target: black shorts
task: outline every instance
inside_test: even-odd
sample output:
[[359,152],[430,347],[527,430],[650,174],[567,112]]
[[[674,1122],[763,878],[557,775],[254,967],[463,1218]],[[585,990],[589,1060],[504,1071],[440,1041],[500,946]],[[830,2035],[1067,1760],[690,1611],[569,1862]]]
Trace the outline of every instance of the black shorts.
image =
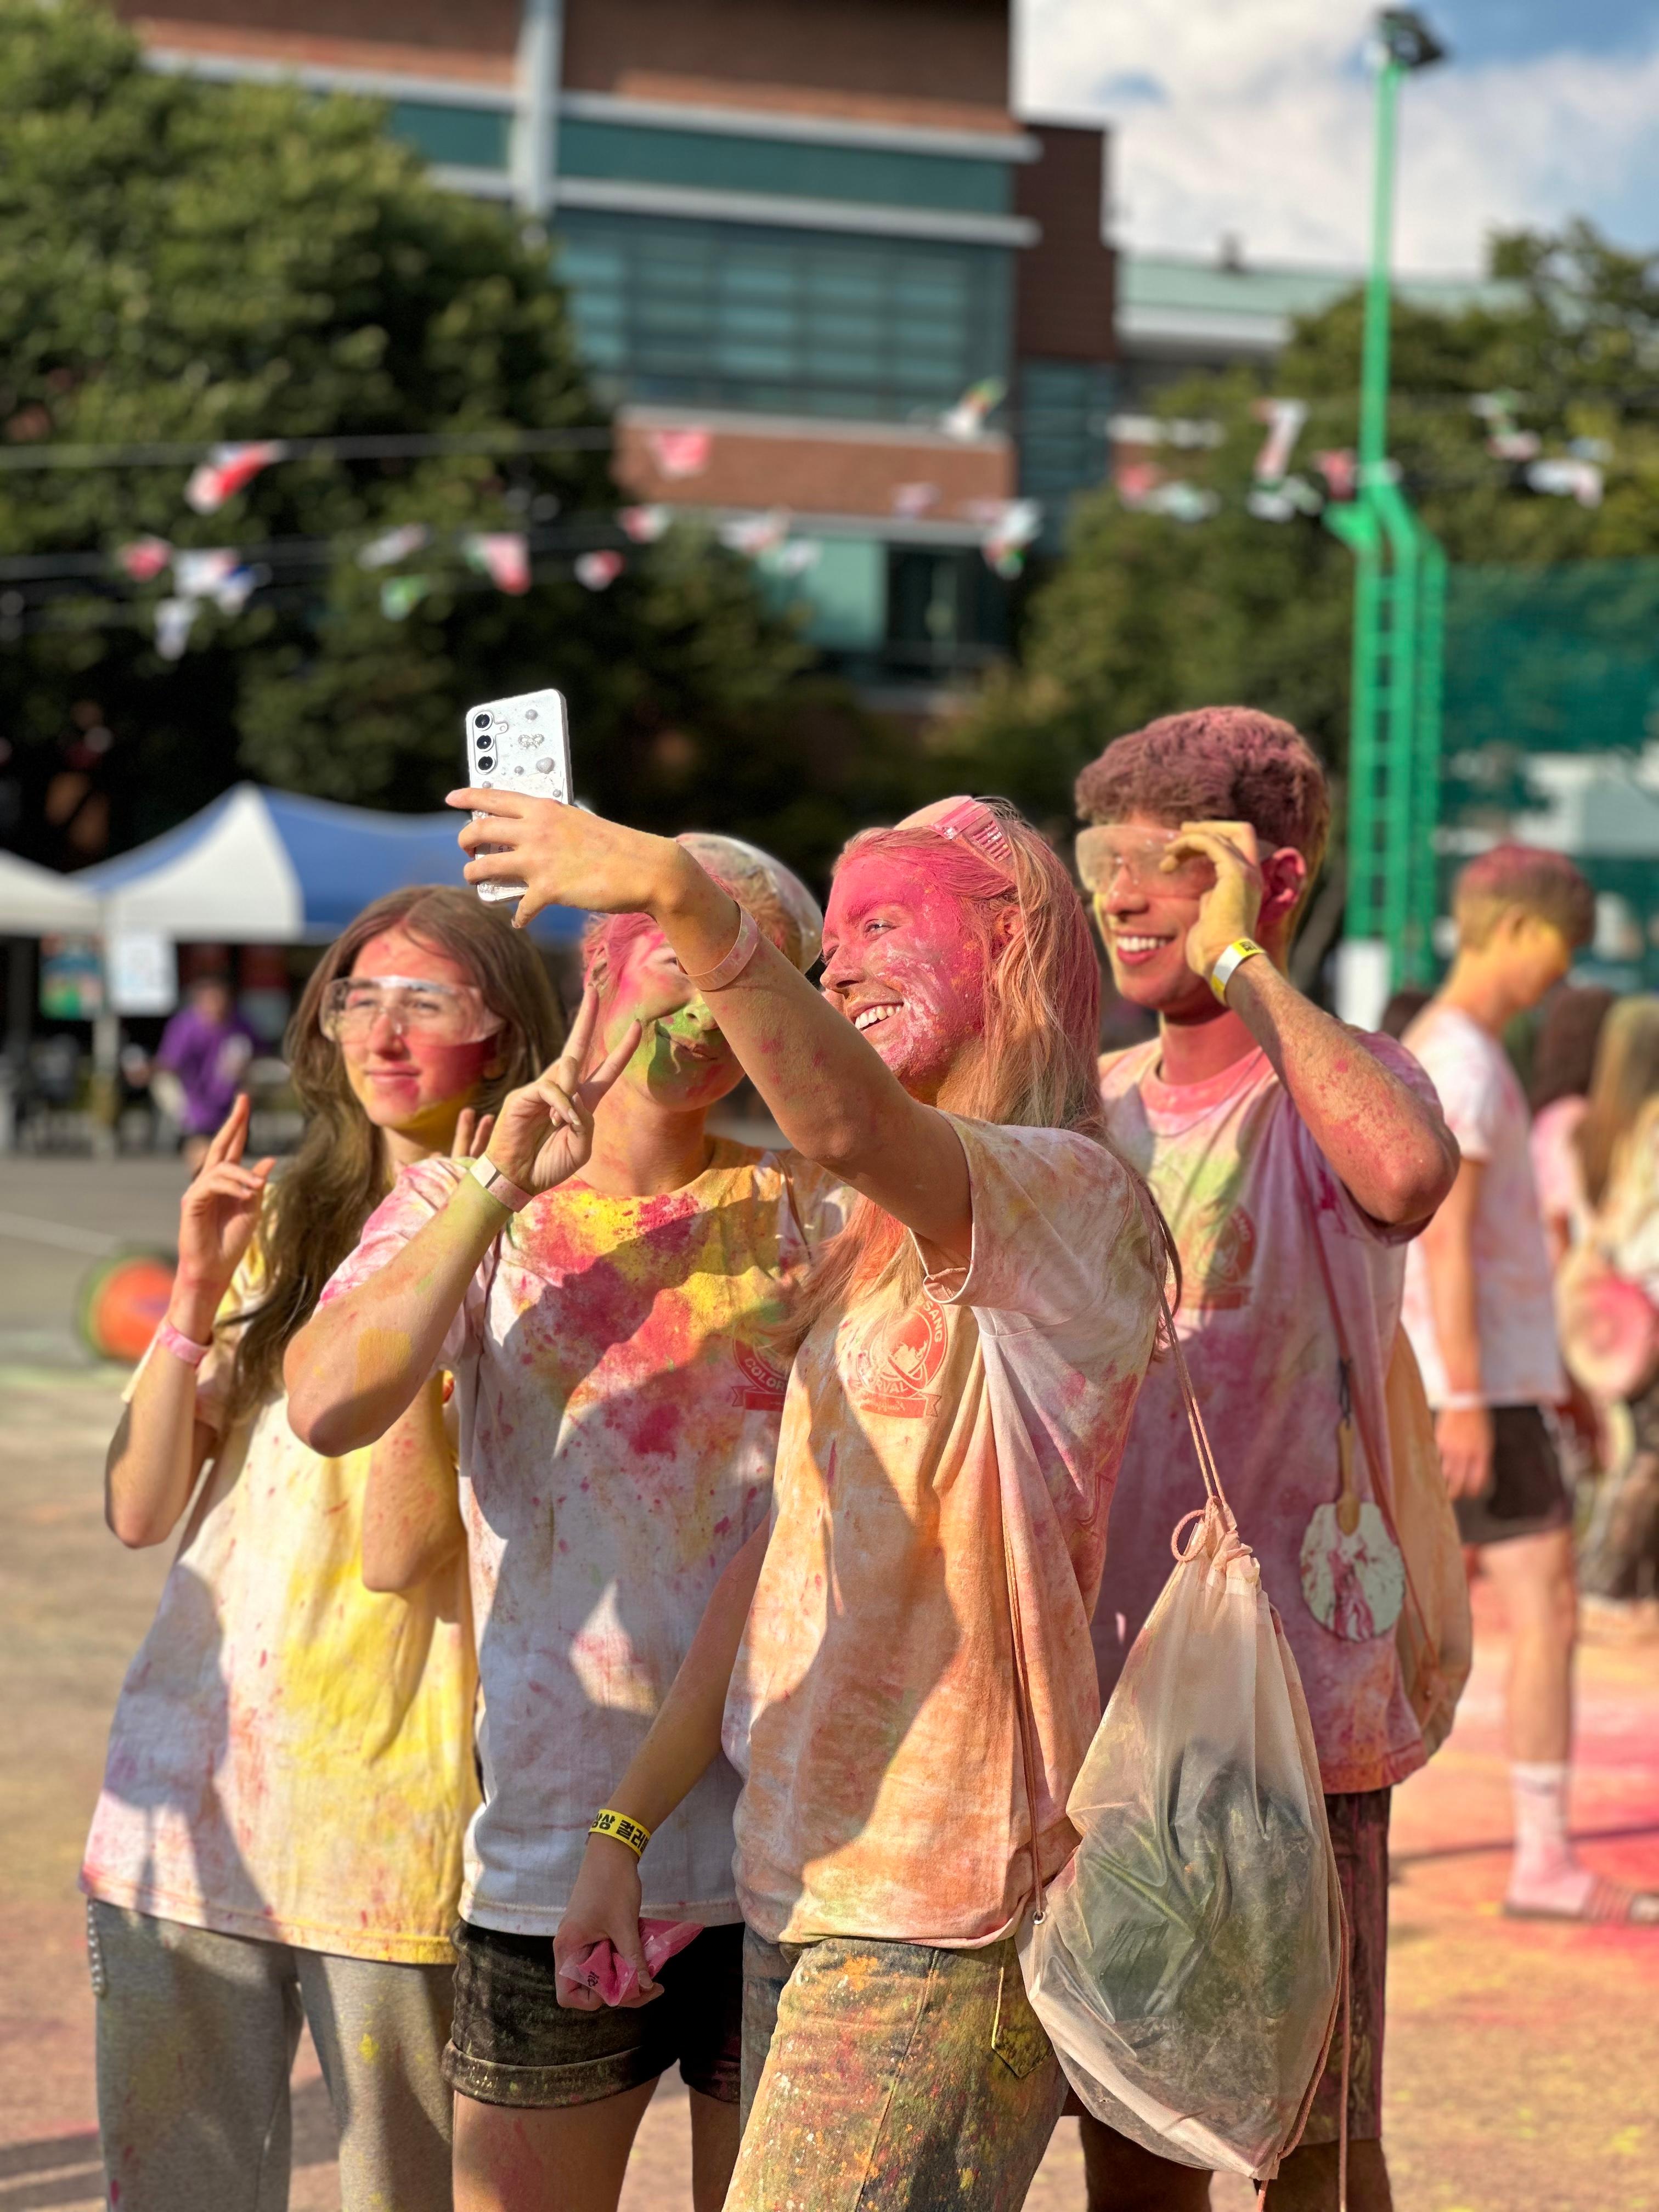
[[1482,1496],[1453,1500],[1460,1536],[1464,1545],[1486,1546],[1571,1525],[1572,1508],[1552,1434],[1538,1404],[1492,1407],[1494,1441],[1492,1480]]
[[561,2008],[556,1999],[552,1938],[509,1934],[461,1922],[452,1936],[457,1958],[453,2027],[442,2059],[444,2075],[458,2094],[487,2104],[531,2108],[573,2106],[601,2100],[653,2080],[677,2063],[687,2086],[724,2103],[738,2103],[742,2039],[742,1924],[710,1927],[658,1971],[663,1994],[643,2007],[585,2011]]

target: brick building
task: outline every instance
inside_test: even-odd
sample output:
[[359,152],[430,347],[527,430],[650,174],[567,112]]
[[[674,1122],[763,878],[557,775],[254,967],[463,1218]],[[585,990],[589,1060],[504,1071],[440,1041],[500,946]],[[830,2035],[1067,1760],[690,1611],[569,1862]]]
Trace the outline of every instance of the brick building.
[[[989,517],[1016,497],[1040,500],[1052,535],[1072,490],[1103,477],[1114,331],[1113,257],[1103,240],[1103,141],[1099,132],[1018,122],[1010,107],[1010,0],[164,0],[165,15],[120,0],[158,65],[225,77],[280,76],[386,98],[393,126],[423,150],[445,182],[547,216],[595,386],[618,408],[618,475],[640,500],[696,507],[723,519],[784,508],[819,551],[801,579],[820,644],[872,690],[916,702],[995,649],[1006,592],[981,554]],[[667,470],[676,431],[695,430],[693,475]],[[987,385],[1006,395],[982,422],[957,403]]]

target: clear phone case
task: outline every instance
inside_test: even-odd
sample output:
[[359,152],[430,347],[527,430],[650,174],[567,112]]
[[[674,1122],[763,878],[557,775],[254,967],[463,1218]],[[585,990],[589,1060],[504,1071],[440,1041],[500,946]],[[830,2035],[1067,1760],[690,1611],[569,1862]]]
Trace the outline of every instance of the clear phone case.
[[[571,803],[571,769],[566,702],[557,690],[546,690],[473,706],[465,712],[465,726],[469,782],[472,787],[498,788]],[[521,881],[491,881],[475,885],[480,898],[489,902],[511,902],[524,896],[527,886]],[[475,811],[475,821],[489,818]]]

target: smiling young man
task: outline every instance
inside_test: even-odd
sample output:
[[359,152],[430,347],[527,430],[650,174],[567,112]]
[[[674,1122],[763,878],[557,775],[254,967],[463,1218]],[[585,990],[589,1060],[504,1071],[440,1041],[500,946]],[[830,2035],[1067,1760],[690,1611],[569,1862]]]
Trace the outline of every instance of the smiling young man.
[[[1338,1429],[1352,1399],[1379,1409],[1367,1427],[1384,1435],[1382,1387],[1400,1318],[1406,1243],[1451,1188],[1458,1157],[1429,1085],[1399,1046],[1347,1029],[1310,1003],[1282,972],[1297,917],[1324,850],[1330,812],[1322,769],[1306,742],[1289,724],[1244,708],[1212,708],[1168,717],[1115,741],[1079,777],[1078,860],[1121,995],[1159,1017],[1158,1038],[1102,1060],[1102,1089],[1112,1141],[1147,1177],[1179,1244],[1184,1279],[1177,1322],[1232,1504],[1291,1641],[1307,1695],[1353,1943],[1348,2202],[1355,2212],[1386,2212],[1391,2201],[1379,2134],[1389,1791],[1425,1757],[1395,1651],[1397,1571],[1387,1559],[1338,1604],[1319,1558],[1304,1561],[1310,1521],[1343,1494]],[[1131,1426],[1093,1631],[1103,1697],[1169,1574],[1171,1530],[1202,1499],[1174,1371],[1165,1364],[1150,1374]],[[1090,2118],[1082,2122],[1091,2212],[1189,2212],[1209,2203],[1209,2175],[1160,2160]],[[1304,2139],[1267,2192],[1273,2212],[1336,2205],[1341,2065],[1340,2046],[1320,2086]],[[1357,1446],[1352,1480],[1363,1503],[1377,1485]],[[1353,1368],[1345,1373],[1328,1273]]]

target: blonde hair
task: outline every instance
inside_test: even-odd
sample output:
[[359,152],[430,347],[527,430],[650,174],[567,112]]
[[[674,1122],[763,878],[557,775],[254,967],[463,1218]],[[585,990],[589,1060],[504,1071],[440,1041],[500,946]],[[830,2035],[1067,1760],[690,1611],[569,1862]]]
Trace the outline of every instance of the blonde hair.
[[[987,981],[981,1048],[963,1059],[942,1087],[938,1104],[949,1113],[998,1125],[1074,1130],[1109,1148],[1098,1086],[1099,968],[1085,910],[1071,878],[1050,847],[1009,802],[985,800],[1008,848],[1004,866],[965,838],[948,838],[924,823],[867,831],[850,841],[836,866],[872,855],[912,859],[958,904],[965,931],[982,949]],[[885,1292],[906,1304],[921,1294],[925,1272],[913,1241],[894,1217],[861,1194],[854,1201],[846,1225],[816,1260],[791,1319],[797,1337],[820,1317]],[[1172,1239],[1148,1191],[1149,1218],[1158,1220],[1179,1297],[1179,1265]]]
[[1510,842],[1498,845],[1468,862],[1456,879],[1451,904],[1460,945],[1475,951],[1486,946],[1506,916],[1517,914],[1556,927],[1570,948],[1576,950],[1589,943],[1595,933],[1595,896],[1590,885],[1570,859],[1559,852]]
[[1598,1044],[1586,1112],[1573,1136],[1581,1166],[1586,1194],[1593,1206],[1600,1206],[1610,1184],[1615,1182],[1632,1141],[1659,1103],[1659,995],[1645,994],[1619,1000],[1607,1014]]

